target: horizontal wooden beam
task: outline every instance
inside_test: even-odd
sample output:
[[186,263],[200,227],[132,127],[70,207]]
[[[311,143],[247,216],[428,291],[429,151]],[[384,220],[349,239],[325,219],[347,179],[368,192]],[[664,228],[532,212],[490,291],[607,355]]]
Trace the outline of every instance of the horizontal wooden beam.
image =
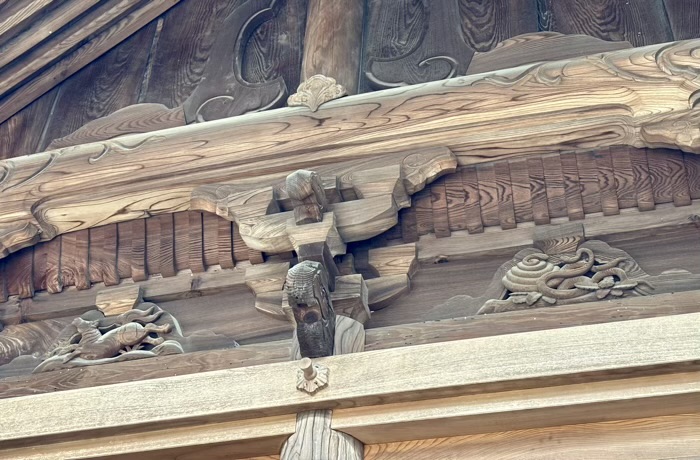
[[535,388],[681,372],[697,371],[700,360],[700,313],[484,338],[320,358],[316,362],[329,368],[329,386],[312,396],[296,390],[298,361],[218,371],[19,398],[0,400],[0,448],[8,449],[52,442],[74,441],[97,436],[125,435],[143,431],[149,427],[164,429],[289,414],[307,410],[330,408],[336,409]]
[[[571,327],[693,313],[700,313],[700,290],[652,296],[632,297],[551,308],[545,308],[488,315],[481,315],[424,323],[405,324],[366,330],[365,351],[382,350],[434,343]],[[282,340],[223,350],[212,350],[97,366],[13,377],[0,379],[0,399],[93,387],[131,381],[137,381],[233,368],[275,363],[288,361],[292,344],[291,340]]]
[[447,146],[464,165],[510,156],[619,145],[674,148],[700,153],[700,112],[697,108],[697,95],[700,88],[700,39],[676,43],[624,50],[583,58],[539,64],[354,96],[330,102],[313,113],[305,108],[286,108],[78,146],[0,162],[0,256],[69,231],[189,209],[192,190],[203,184],[228,183],[246,190],[277,183],[295,169],[307,169],[349,171],[370,159],[386,159],[386,165],[399,164],[407,156],[396,152]]

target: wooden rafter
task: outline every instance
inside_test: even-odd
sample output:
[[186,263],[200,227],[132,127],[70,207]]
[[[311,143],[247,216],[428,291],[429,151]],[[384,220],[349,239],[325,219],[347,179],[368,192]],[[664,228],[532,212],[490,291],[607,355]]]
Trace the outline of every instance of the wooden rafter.
[[289,172],[309,166],[322,170],[347,171],[370,158],[386,160],[386,165],[401,163],[406,156],[395,152],[439,146],[449,147],[463,166],[509,156],[615,145],[677,148],[689,152],[700,153],[700,130],[697,126],[700,61],[697,56],[700,39],[626,50],[565,61],[546,63],[346,98],[328,103],[312,115],[306,108],[290,108],[83,145],[0,162],[0,197],[4,204],[0,217],[0,256],[69,231],[187,209],[193,189],[207,183],[230,183],[244,190],[277,183]]

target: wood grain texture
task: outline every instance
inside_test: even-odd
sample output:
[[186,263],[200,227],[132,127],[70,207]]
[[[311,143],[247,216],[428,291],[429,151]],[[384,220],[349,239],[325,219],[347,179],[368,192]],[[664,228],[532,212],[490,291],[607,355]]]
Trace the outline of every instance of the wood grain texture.
[[[584,212],[587,214],[589,213],[602,212],[602,207],[600,193],[600,187],[598,177],[599,173],[598,171],[594,152],[589,151],[585,152],[580,152],[576,153],[577,165],[578,172],[581,188],[581,192]],[[648,168],[641,166],[645,173]]]
[[678,40],[694,38],[698,36],[700,28],[700,12],[697,7],[697,4],[692,0],[664,0],[664,4],[667,16],[673,33],[674,39]]
[[[600,99],[582,96],[592,90],[562,74],[555,83],[537,85],[537,97],[515,108],[506,102],[522,99],[521,90],[528,94],[528,85],[502,83],[503,73],[494,81],[486,74],[387,92],[382,98],[382,111],[369,110],[363,95],[341,99],[321,107],[318,116],[331,117],[321,125],[292,108],[243,120],[225,120],[215,128],[207,125],[188,126],[167,131],[167,135],[137,134],[110,141],[73,148],[70,156],[49,152],[1,164],[14,172],[3,181],[5,206],[0,221],[6,225],[10,216],[23,216],[28,224],[30,240],[104,224],[186,209],[193,187],[225,178],[244,187],[271,185],[308,158],[311,149],[328,164],[344,161],[361,161],[367,154],[380,159],[394,149],[433,146],[437,140],[453,151],[462,165],[525,152],[532,154],[560,148],[564,133],[568,147],[575,147],[572,137],[584,136],[589,146],[593,123],[608,133],[613,120],[624,120],[619,128],[626,133],[621,139],[606,138],[602,144],[665,145],[693,149],[692,124],[671,123],[669,117],[691,122],[697,114],[687,109],[693,86],[688,79],[693,73],[695,41],[670,46],[618,51],[607,56],[603,71],[595,59],[567,60],[567,72],[596,72],[596,91],[613,91]],[[619,115],[609,118],[618,106],[610,102],[621,86],[645,94],[664,94],[664,105],[675,108],[676,113],[633,117]],[[383,117],[409,100],[427,104],[426,113],[414,119],[401,115],[388,124]],[[505,97],[505,109],[491,102],[477,110],[459,109],[459,98],[492,100],[492,88]],[[649,65],[638,67],[639,80],[620,77],[608,66],[628,62],[632,57]],[[267,147],[263,160],[256,146],[272,130],[268,122],[277,127],[281,122],[290,128],[274,135],[282,142]],[[650,96],[634,99],[626,113],[645,113],[656,111],[658,102]],[[167,168],[145,168],[137,175],[126,172],[142,162],[157,161],[165,149],[169,152]],[[85,203],[85,175],[102,177],[100,192],[91,194],[89,205]],[[325,132],[330,123],[349,124],[351,119],[362,120],[362,142],[356,129]],[[516,80],[534,78],[538,71],[520,68],[511,75]],[[513,132],[514,137],[494,148],[503,132]],[[430,107],[447,102],[455,110],[435,111]],[[561,71],[562,64],[548,64],[547,75]],[[656,66],[657,59],[663,59],[665,70],[674,69],[670,75]],[[38,170],[43,172],[34,181],[24,181]],[[428,135],[439,125],[440,136]],[[61,197],[52,196],[52,191],[61,188]],[[353,141],[346,145],[344,136],[352,136]],[[573,125],[584,126],[585,136]],[[422,113],[418,105],[410,112]],[[585,110],[581,108],[581,100],[587,101]],[[527,115],[529,122],[524,124],[521,117]],[[549,104],[556,93],[556,105]],[[49,180],[53,187],[43,186]]]
[[585,214],[583,205],[582,194],[582,188],[578,172],[577,159],[575,154],[562,154],[560,158],[565,190],[566,203],[569,220],[578,220],[583,219]]
[[131,276],[134,281],[142,281],[148,279],[149,274],[147,269],[146,254],[147,249],[146,230],[146,220],[136,220],[131,222]]
[[634,177],[634,173],[630,155],[630,149],[626,147],[612,147],[611,150],[612,161],[615,179],[615,185],[619,208],[622,209],[636,207],[638,202]]
[[45,126],[50,117],[55,98],[57,93],[57,88],[43,95],[12,116],[0,125],[0,158],[2,159],[31,154],[41,150],[43,146],[42,141]]
[[[464,41],[476,52],[485,52],[491,50],[499,43],[514,36],[537,31],[537,12],[535,0],[497,0],[493,1],[475,0],[459,0],[458,5],[461,18],[461,30]],[[514,67],[513,64],[506,67]]]
[[175,247],[174,241],[175,237],[174,217],[171,213],[166,215],[157,216],[160,222],[160,246],[159,250],[160,258],[159,262],[160,272],[163,277],[173,277],[177,272],[175,265],[174,247]]
[[595,157],[598,173],[598,179],[600,190],[601,203],[603,214],[607,216],[619,214],[619,209],[616,185],[611,152],[606,149],[596,152]]
[[691,200],[689,186],[688,177],[683,158],[683,153],[672,151],[667,153],[666,162],[669,173],[669,179],[672,184],[671,189],[672,187],[673,202],[675,206],[687,206],[691,204]]
[[533,220],[529,173],[526,159],[515,159],[509,161],[509,164],[513,194],[514,210],[516,223],[529,222]]
[[430,185],[430,189],[433,227],[435,233],[438,238],[450,236],[450,232],[448,214],[448,208],[446,188],[444,179],[438,179],[437,181]]
[[[456,172],[446,175],[444,179],[446,192],[448,220],[449,220],[449,228],[451,231],[466,230],[467,226],[466,221],[466,193],[462,184],[462,174],[460,170]],[[400,221],[404,217],[400,215]]]
[[413,198],[417,223],[417,232],[419,236],[430,233],[434,231],[432,212],[432,198],[430,193],[430,189],[425,189],[415,194]]
[[665,152],[659,149],[647,149],[647,159],[649,167],[649,173],[651,180],[651,185],[653,190],[654,202],[658,204],[673,202],[673,185],[670,166],[665,160]]
[[476,173],[478,182],[479,198],[481,213],[481,220],[484,226],[496,226],[500,225],[498,189],[494,164],[487,163],[476,166]]
[[560,32],[566,34],[583,34],[611,41],[620,41],[625,40],[636,46],[643,46],[671,41],[673,38],[662,0],[651,0],[644,2],[640,2],[616,0],[596,0],[592,2],[577,0],[538,0],[538,6],[540,30]]
[[497,189],[497,194],[499,219],[501,228],[505,230],[515,228],[516,226],[515,212],[513,200],[513,191],[511,183],[511,178],[509,164],[506,160],[494,163],[494,167]]
[[565,180],[559,154],[551,154],[542,156],[543,169],[549,215],[552,218],[567,216],[567,205],[565,184]]
[[7,279],[7,290],[9,295],[16,295],[21,299],[33,297],[34,293],[33,272],[33,253],[32,248],[26,248],[18,253],[18,256],[8,261],[5,271]]
[[476,167],[468,166],[461,170],[462,183],[466,197],[465,202],[465,216],[467,229],[469,233],[482,233],[484,226],[481,215],[481,210],[478,177]]
[[550,220],[547,190],[545,179],[545,173],[542,158],[527,158],[527,167],[529,176],[530,188],[530,194],[532,198],[532,211],[534,222],[539,225],[548,224]]
[[651,179],[646,149],[633,149],[630,153],[630,159],[633,167],[634,181],[637,194],[637,206],[642,211],[647,211],[655,209],[655,199]]
[[362,460],[364,456],[364,445],[353,437],[341,432],[331,429],[332,410],[316,410],[297,414],[296,432],[285,442],[280,456],[280,460],[294,460],[301,459],[318,460],[334,458],[352,460]]
[[380,444],[367,446],[365,460],[454,460],[464,458],[499,459],[569,458],[598,458],[679,459],[693,459],[699,447],[696,433],[700,417],[696,414],[689,414],[564,426],[548,428],[542,428],[459,437],[431,439],[400,443]]
[[189,267],[193,273],[199,273],[205,271],[203,237],[204,233],[203,226],[203,213],[191,211],[188,213],[189,221],[188,231],[189,233],[189,243],[188,247],[189,259]]
[[218,222],[220,218],[214,214],[203,212],[202,231],[203,260],[206,267],[217,265],[219,264],[218,253]]
[[130,222],[117,223],[118,235],[118,250],[117,254],[118,266],[118,273],[120,278],[131,278],[131,268],[132,246],[132,226]]
[[700,198],[700,157],[684,154],[684,158],[685,168],[688,176],[689,190],[690,195],[693,200]]

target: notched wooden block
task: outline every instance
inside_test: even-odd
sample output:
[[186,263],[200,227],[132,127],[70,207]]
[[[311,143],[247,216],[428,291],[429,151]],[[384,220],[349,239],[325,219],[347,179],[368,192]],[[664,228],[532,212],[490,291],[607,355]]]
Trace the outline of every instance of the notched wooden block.
[[281,291],[283,287],[290,265],[289,261],[281,263],[265,263],[251,266],[246,268],[245,277],[245,283],[256,296],[262,293]]
[[457,168],[457,158],[447,147],[438,147],[434,148],[412,153],[406,156],[402,162],[402,171],[404,179],[404,185],[408,194],[411,195],[423,189],[427,183],[428,184],[439,177],[444,174],[455,172]]
[[366,280],[368,291],[368,303],[371,310],[373,311],[382,309],[390,305],[396,300],[404,294],[410,291],[410,278],[406,275],[393,275]]
[[250,191],[241,191],[240,187],[227,184],[211,184],[197,187],[192,192],[190,203],[190,209],[213,213],[228,220],[239,222],[243,219],[280,212],[274,196],[273,187],[266,187]]
[[396,275],[407,275],[411,279],[416,271],[418,266],[417,259],[417,247],[415,243],[399,245],[378,248],[369,250],[368,262],[378,273],[382,277]]
[[135,308],[143,301],[141,286],[134,284],[99,291],[96,296],[95,304],[99,310],[107,316],[119,315]]
[[363,324],[367,322],[370,318],[369,301],[369,296],[366,282],[360,274],[337,276],[335,282],[335,291],[331,293],[331,298],[334,310],[336,314],[349,317]]

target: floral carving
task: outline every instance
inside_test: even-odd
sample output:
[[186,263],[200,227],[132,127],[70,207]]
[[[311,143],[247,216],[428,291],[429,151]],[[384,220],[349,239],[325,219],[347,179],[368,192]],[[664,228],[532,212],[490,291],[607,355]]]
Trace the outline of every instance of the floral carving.
[[303,106],[310,108],[312,112],[316,112],[319,106],[329,101],[345,96],[347,92],[343,86],[337,83],[335,79],[321,75],[314,75],[299,85],[295,94],[291,95],[288,99],[288,105],[292,107]]

